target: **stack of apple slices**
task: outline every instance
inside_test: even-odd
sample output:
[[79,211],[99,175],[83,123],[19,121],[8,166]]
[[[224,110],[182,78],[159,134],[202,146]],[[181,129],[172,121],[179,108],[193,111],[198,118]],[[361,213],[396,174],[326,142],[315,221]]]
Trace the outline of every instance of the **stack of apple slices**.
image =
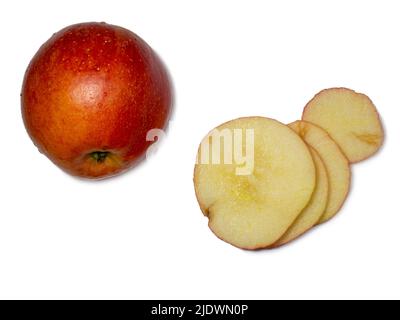
[[223,124],[213,130],[205,137],[200,145],[194,173],[194,182],[196,194],[202,212],[208,217],[210,229],[221,239],[237,247],[250,250],[279,247],[297,238],[313,227],[330,219],[338,213],[348,194],[351,177],[350,164],[366,159],[378,151],[383,141],[383,129],[378,113],[373,103],[367,96],[345,88],[325,89],[317,94],[305,107],[302,120],[286,125],[272,119],[261,117],[250,117],[236,119]]

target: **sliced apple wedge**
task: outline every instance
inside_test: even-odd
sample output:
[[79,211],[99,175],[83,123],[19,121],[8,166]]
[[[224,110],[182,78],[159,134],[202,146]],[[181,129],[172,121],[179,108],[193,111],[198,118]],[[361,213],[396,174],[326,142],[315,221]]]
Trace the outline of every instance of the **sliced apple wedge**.
[[258,249],[270,246],[281,238],[309,202],[315,187],[316,171],[312,157],[306,144],[295,132],[276,120],[260,117],[249,117],[236,119],[221,125],[209,133],[203,140],[200,146],[194,173],[194,183],[196,194],[200,207],[205,215],[209,218],[209,227],[219,238],[237,247],[245,249]]
[[272,247],[279,247],[297,238],[313,227],[314,225],[318,223],[324,213],[328,203],[329,187],[329,182],[326,168],[321,158],[314,148],[310,147],[310,149],[316,169],[316,187],[309,203],[307,206],[298,217],[286,232]]
[[379,115],[373,103],[368,96],[346,88],[330,88],[320,92],[307,104],[304,110],[302,119],[316,124],[326,130],[333,139],[335,140],[351,163],[359,162],[373,155],[379,149],[383,142],[383,130]]
[[326,167],[329,183],[329,191],[327,207],[319,222],[320,223],[324,222],[332,218],[341,208],[348,194],[350,186],[351,175],[349,163],[347,159],[337,144],[328,134],[325,130],[311,123],[304,121],[297,121],[288,125],[304,139],[305,143],[306,142],[317,151]]

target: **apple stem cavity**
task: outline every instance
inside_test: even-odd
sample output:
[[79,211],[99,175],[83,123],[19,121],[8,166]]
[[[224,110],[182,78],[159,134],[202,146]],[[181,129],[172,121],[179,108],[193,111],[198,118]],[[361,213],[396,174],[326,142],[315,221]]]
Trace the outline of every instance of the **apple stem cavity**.
[[110,153],[111,152],[105,151],[93,151],[95,152],[90,153],[90,157],[96,161],[98,163],[103,163]]

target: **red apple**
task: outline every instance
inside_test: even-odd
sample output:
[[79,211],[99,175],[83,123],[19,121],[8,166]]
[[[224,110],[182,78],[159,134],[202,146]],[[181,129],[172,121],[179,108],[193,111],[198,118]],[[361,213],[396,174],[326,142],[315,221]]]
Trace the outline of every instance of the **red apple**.
[[37,147],[58,166],[70,174],[87,178],[103,178],[122,172],[135,164],[141,159],[152,142],[145,139],[149,129],[164,128],[170,115],[172,100],[171,85],[166,71],[162,63],[153,50],[140,38],[130,31],[120,27],[101,23],[84,23],[70,26],[53,35],[38,51],[28,66],[22,89],[22,114],[27,131]]

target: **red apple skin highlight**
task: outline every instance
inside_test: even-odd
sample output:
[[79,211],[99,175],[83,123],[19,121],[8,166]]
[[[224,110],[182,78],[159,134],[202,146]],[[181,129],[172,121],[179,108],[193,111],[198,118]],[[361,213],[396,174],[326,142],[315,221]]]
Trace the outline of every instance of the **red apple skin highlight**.
[[172,89],[167,72],[157,55],[142,39],[127,29],[103,23],[85,23],[70,26],[53,35],[39,50],[30,63],[25,75],[21,96],[22,116],[28,133],[36,146],[59,167],[72,175],[94,179],[105,178],[119,173],[134,165],[142,158],[153,141],[146,141],[146,136],[149,130],[157,128],[162,129],[166,126],[172,107]]

